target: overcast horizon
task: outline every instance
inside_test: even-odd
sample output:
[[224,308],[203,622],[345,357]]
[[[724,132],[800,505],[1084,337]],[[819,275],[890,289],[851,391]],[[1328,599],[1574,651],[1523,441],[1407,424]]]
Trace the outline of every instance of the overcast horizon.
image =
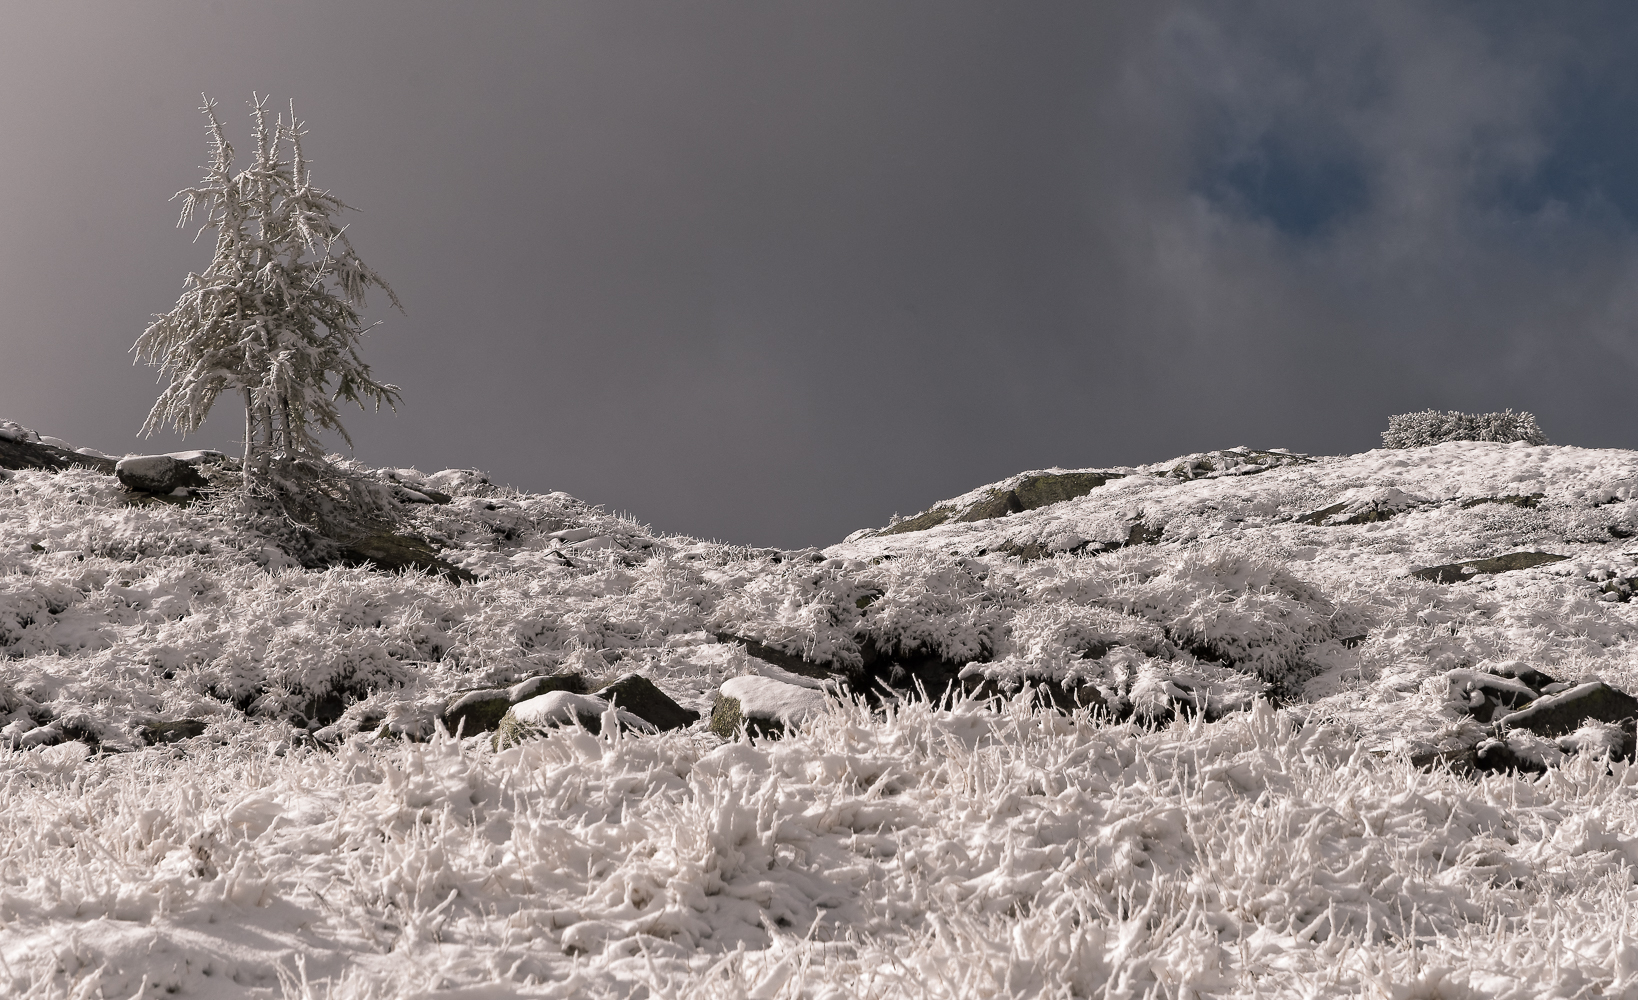
[[[242,152],[252,91],[297,104],[316,183],[360,210],[343,216],[357,252],[398,291],[405,314],[372,295],[364,358],[404,394],[398,414],[343,413],[360,459],[373,465],[480,468],[518,489],[566,492],[671,531],[760,545],[822,545],[1027,468],[1139,464],[1236,444],[1335,455],[1374,448],[1390,414],[1426,408],[1533,411],[1553,443],[1638,449],[1638,416],[1613,404],[1638,373],[1638,8],[1611,2],[1560,8],[1521,3],[1243,3],[410,4],[369,1],[255,6],[216,2],[7,4],[0,79],[17,98],[1,109],[0,416],[105,452],[175,450],[178,437],[135,438],[159,387],[128,351],[153,314],[167,312],[211,248],[176,227],[175,191],[197,181],[207,153],[198,95],[210,94]],[[243,416],[227,398],[185,446],[236,450]]]

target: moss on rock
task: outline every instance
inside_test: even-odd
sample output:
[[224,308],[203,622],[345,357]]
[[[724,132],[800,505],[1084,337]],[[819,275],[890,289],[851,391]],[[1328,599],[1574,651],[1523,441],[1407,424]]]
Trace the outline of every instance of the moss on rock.
[[724,740],[734,740],[745,720],[739,699],[728,696],[719,695],[713,708],[709,730]]

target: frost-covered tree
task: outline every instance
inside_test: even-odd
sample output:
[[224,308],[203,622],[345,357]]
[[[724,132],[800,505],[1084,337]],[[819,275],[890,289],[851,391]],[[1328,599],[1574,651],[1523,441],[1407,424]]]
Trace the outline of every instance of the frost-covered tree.
[[221,392],[237,390],[245,404],[245,479],[299,459],[321,459],[324,452],[315,436],[319,428],[333,431],[352,444],[339,419],[338,401],[393,406],[400,400],[398,387],[375,380],[359,353],[365,291],[375,285],[402,311],[393,289],[359,259],[335,216],[350,207],[312,184],[301,144],[304,129],[291,110],[268,123],[265,96],[250,102],[256,143],[252,164],[233,174],[234,152],[212,100],[205,96],[201,109],[207,120],[212,154],[203,181],[172,196],[184,199],[178,227],[204,216],[197,236],[213,230],[216,250],[207,269],[187,276],[184,292],[171,312],[157,316],[132,348],[141,360],[159,366],[166,386],[146,419],[144,435],[169,422],[184,434],[199,428]]

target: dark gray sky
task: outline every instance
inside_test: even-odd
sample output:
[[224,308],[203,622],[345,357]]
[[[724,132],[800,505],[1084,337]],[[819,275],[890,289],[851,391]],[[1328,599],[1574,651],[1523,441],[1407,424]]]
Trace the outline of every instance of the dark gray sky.
[[[347,419],[361,458],[373,464],[478,467],[521,489],[565,491],[675,531],[756,544],[820,544],[1024,468],[1145,462],[1235,444],[1339,454],[1373,447],[1390,414],[1424,407],[1533,410],[1555,443],[1638,448],[1638,8],[1630,4],[1389,3],[716,3],[32,3],[4,2],[0,85],[0,416],[103,451],[170,450],[176,439],[133,439],[158,389],[126,353],[153,313],[166,311],[210,250],[175,228],[174,191],[195,181],[207,154],[197,95],[217,98],[241,149],[249,146],[244,104],[254,90],[298,105],[317,182],[350,203],[354,246],[401,294],[407,316],[373,299],[366,359],[405,392],[400,412]],[[226,399],[189,445],[235,450],[241,416]]]

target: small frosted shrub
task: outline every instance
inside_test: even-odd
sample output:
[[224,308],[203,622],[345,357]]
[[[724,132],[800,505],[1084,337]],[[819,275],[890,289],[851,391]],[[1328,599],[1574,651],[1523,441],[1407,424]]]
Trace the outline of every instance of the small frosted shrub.
[[1390,416],[1388,430],[1382,433],[1383,447],[1399,449],[1423,447],[1450,441],[1478,441],[1508,443],[1521,441],[1533,445],[1544,445],[1548,441],[1531,413],[1508,410],[1499,413],[1471,414],[1454,411],[1429,410]]

